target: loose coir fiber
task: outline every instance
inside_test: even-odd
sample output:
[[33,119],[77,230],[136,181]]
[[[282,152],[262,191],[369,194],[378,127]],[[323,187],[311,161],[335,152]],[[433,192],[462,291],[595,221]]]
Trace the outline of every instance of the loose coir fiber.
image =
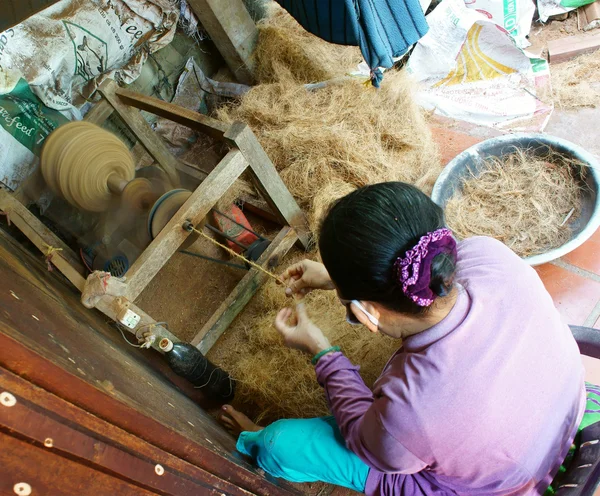
[[600,101],[600,50],[590,54],[580,56],[569,61],[551,66],[552,83],[555,103],[559,107],[565,109],[581,107],[596,107]]
[[577,163],[569,160],[558,154],[552,154],[546,157],[536,157],[529,153],[517,152],[500,159],[490,159],[485,169],[476,177],[472,175],[464,180],[461,189],[447,203],[445,213],[448,226],[461,238],[479,235],[491,236],[501,241],[522,257],[532,256],[562,245],[571,238],[570,222],[579,216],[581,209],[581,186],[576,177],[576,171],[580,169]]
[[[281,418],[303,418],[326,415],[328,411],[323,390],[316,380],[314,368],[310,363],[310,356],[299,351],[287,348],[273,325],[277,312],[286,306],[293,306],[295,302],[285,296],[283,288],[270,280],[253,299],[242,315],[222,337],[210,353],[209,358],[220,364],[239,382],[233,405],[262,425]],[[339,301],[334,291],[319,291],[309,294],[305,300],[307,310],[314,323],[320,327],[332,343],[341,346],[344,353],[353,363],[361,365],[360,373],[369,387],[378,376],[387,361],[400,346],[402,342],[377,334],[372,334],[363,326],[352,326],[345,321],[345,309]],[[286,264],[301,260],[306,254],[286,258]]]
[[[345,76],[361,61],[358,48],[331,45],[304,31],[287,13],[279,9],[260,26],[256,59],[259,84],[237,101],[220,108],[218,117],[227,122],[240,120],[249,124],[293,195],[308,216],[312,232],[316,234],[321,217],[332,201],[361,186],[384,181],[399,180],[415,184],[428,192],[440,171],[439,156],[423,113],[414,101],[411,82],[406,72],[388,71],[379,91],[364,80]],[[234,405],[262,424],[284,417],[307,417],[328,414],[323,391],[318,384],[308,356],[285,347],[273,325],[276,313],[283,307],[295,303],[285,297],[283,289],[269,281],[208,355],[240,381]],[[361,366],[361,373],[370,386],[401,342],[370,333],[363,327],[353,327],[346,323],[344,309],[333,292],[318,292],[308,296],[307,311],[333,343],[340,346],[350,359]],[[320,89],[308,90],[304,84],[334,80]],[[287,256],[284,266],[293,261]]]
[[[280,10],[261,25],[257,53],[257,73],[261,82],[239,100],[218,110],[218,117],[227,122],[240,120],[249,124],[293,195],[308,214],[312,231],[316,231],[322,212],[331,201],[360,186],[384,181],[399,180],[415,184],[428,192],[440,171],[439,157],[424,115],[413,99],[413,84],[405,72],[389,71],[380,90],[375,89],[362,78],[343,77],[356,66],[358,50],[329,44],[304,31],[290,16]],[[320,89],[307,90],[304,84],[334,78],[333,82]]]

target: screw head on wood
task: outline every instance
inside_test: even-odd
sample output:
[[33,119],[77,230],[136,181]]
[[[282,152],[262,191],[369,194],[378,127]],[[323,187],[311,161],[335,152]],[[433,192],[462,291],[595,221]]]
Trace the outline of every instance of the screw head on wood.
[[155,471],[157,475],[162,476],[164,473],[164,468],[159,464],[158,463],[155,467]]
[[15,397],[11,393],[7,392],[3,392],[1,393],[0,394],[0,404],[7,407],[11,407],[15,405],[16,405],[17,401]]
[[51,438],[46,438],[44,442],[44,446],[48,448],[52,448],[53,446],[53,439]]
[[13,488],[14,493],[20,496],[27,496],[31,495],[32,491],[32,490],[31,486],[27,483],[23,482],[21,482],[14,485]]

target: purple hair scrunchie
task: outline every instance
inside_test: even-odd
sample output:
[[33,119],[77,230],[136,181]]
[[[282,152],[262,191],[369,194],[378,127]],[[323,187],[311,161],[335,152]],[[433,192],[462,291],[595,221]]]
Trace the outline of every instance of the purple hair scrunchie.
[[432,304],[436,296],[430,288],[431,278],[431,266],[434,258],[441,253],[456,254],[456,243],[450,230],[446,228],[442,228],[423,235],[415,246],[406,252],[405,257],[398,257],[394,265],[395,276],[405,295],[419,306],[426,307]]

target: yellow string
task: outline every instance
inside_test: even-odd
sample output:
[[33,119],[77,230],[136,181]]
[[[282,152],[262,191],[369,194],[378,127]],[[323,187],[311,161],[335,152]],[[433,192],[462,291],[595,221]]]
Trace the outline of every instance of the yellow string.
[[43,243],[46,249],[45,254],[46,258],[49,259],[54,252],[62,251],[62,248],[56,247],[51,246],[44,242],[45,243]]
[[200,235],[215,245],[218,246],[226,251],[231,255],[241,260],[279,282],[285,286],[287,286],[285,282],[278,276],[271,272],[263,268],[263,267],[256,263],[239,254],[230,248],[204,233],[204,232],[192,227],[192,230]]

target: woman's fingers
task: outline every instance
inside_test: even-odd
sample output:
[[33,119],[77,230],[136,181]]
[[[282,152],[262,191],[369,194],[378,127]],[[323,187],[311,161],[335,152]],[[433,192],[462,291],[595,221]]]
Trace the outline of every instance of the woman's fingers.
[[302,296],[306,295],[310,290],[311,288],[307,287],[306,282],[302,279],[298,279],[291,282],[286,289],[286,296],[293,296],[294,294]]
[[296,315],[298,323],[301,324],[304,322],[310,321],[309,317],[308,317],[304,303],[299,303],[296,307]]
[[289,267],[285,270],[281,276],[281,278],[285,283],[290,279],[299,279],[302,277],[303,271],[302,263],[298,263]]
[[280,311],[276,317],[275,322],[275,326],[278,332],[285,336],[293,329],[289,324],[288,326],[288,321],[292,315],[293,312],[291,308],[285,308]]

